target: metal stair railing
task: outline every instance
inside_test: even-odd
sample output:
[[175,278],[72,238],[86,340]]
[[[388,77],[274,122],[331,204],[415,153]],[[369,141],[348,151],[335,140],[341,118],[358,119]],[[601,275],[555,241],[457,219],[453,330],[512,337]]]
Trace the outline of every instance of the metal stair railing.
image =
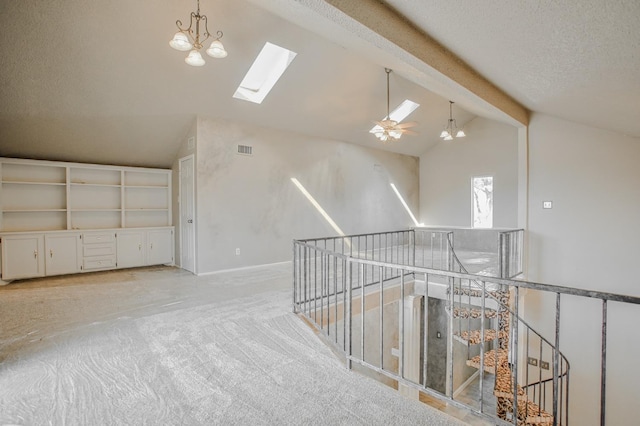
[[[496,394],[503,395],[498,397],[498,415],[505,421],[510,413],[514,424],[568,424],[569,363],[566,357],[553,345],[518,315],[519,299],[519,287],[513,287],[513,302],[515,306],[512,310],[509,302],[511,291],[508,286],[503,285],[487,293],[486,282],[469,278],[465,289],[460,279],[457,288],[455,279],[450,290],[452,296],[450,301],[452,313],[456,303],[455,294],[459,296],[458,305],[462,304],[463,293],[468,295],[467,305],[471,305],[471,292],[481,292],[483,312],[485,310],[486,298],[493,300],[498,306],[497,318],[499,322],[496,335],[498,346],[495,353]],[[543,379],[542,369],[539,365],[537,380],[530,381],[527,361],[530,357],[532,333],[538,341],[537,360],[543,360],[543,353],[551,352],[551,359],[559,359],[558,363],[554,362],[550,378]],[[500,233],[501,259],[509,257],[509,252],[511,233]],[[468,272],[458,257],[450,240],[454,270],[467,274]],[[512,260],[500,261],[500,272],[509,275],[509,268],[517,275],[521,272],[511,265],[518,264]],[[499,387],[497,380],[506,378],[498,375],[508,375],[507,382],[511,384],[509,393]],[[525,385],[519,385],[518,371],[523,359],[526,366],[524,381]],[[484,339],[482,337],[479,371],[485,371],[484,356],[485,352]],[[520,328],[524,328],[525,336],[524,351],[519,352],[520,344],[519,340]],[[497,350],[507,350],[507,360],[502,361],[508,365],[501,364]],[[481,336],[485,336],[484,321],[481,321]],[[467,321],[467,335],[471,334],[471,322]],[[548,413],[547,406],[551,406],[553,415],[549,416],[543,415]],[[463,334],[462,327],[463,321],[459,321],[459,333]],[[524,405],[524,411],[520,413],[519,405]],[[548,386],[553,384],[553,389],[547,393]],[[484,385],[480,374],[480,389]],[[547,394],[552,397],[552,401],[548,401]]]
[[[415,389],[451,405],[471,411],[498,424],[523,424],[522,418],[531,420],[528,424],[569,424],[568,406],[569,396],[569,364],[559,351],[562,341],[560,334],[561,298],[594,298],[602,301],[602,347],[600,424],[605,425],[606,389],[607,302],[638,305],[640,298],[622,295],[557,286],[509,278],[492,277],[455,271],[456,256],[452,244],[433,245],[427,250],[436,251],[425,256],[425,240],[414,229],[380,233],[293,241],[293,311],[310,322],[345,361],[348,367],[391,379],[404,386]],[[405,342],[405,295],[414,294],[426,300],[441,296],[436,294],[441,287],[450,289],[446,298],[451,299],[462,285],[480,295],[480,309],[495,303],[496,289],[508,288],[512,306],[507,308],[508,338],[506,348],[508,357],[500,360],[496,353],[496,369],[503,366],[510,369],[511,417],[505,412],[508,423],[485,410],[481,403],[480,408],[473,407],[455,398],[450,388],[443,392],[430,387],[427,379],[430,373],[428,362],[430,310],[422,309],[421,319],[423,332],[419,346],[421,367],[419,377],[409,375],[405,359],[411,342]],[[555,294],[555,331],[553,339],[546,340],[518,315],[521,289]],[[536,419],[529,403],[534,401],[538,407],[550,407],[552,419]],[[549,371],[538,368],[535,374],[529,374],[531,367],[527,362],[530,357],[549,362]],[[388,313],[386,307],[393,304],[399,306],[399,315]],[[435,233],[435,240],[449,237],[446,231],[428,231]],[[517,261],[510,266],[510,272],[519,270]],[[395,347],[386,341],[397,336]],[[483,349],[480,364],[485,363]],[[452,375],[452,367],[448,366],[448,374]],[[390,328],[389,323],[398,323]]]

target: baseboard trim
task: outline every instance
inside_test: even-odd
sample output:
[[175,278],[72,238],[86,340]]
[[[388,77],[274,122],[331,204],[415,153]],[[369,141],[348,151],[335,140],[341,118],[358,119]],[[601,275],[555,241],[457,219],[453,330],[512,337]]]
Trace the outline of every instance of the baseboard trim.
[[205,276],[218,274],[222,273],[235,272],[254,269],[259,268],[272,266],[283,265],[292,263],[292,261],[285,261],[281,262],[278,262],[266,264],[255,265],[237,268],[234,268],[214,271],[199,273],[195,274],[198,276]]
[[479,375],[479,370],[473,374],[458,388],[454,391],[454,399],[458,397],[460,393],[464,391]]

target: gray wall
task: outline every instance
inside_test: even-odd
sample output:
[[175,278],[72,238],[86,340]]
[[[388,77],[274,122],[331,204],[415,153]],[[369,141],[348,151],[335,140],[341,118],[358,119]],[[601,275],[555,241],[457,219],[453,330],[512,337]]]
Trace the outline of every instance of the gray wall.
[[[560,285],[640,296],[640,283],[635,270],[640,254],[640,140],[539,114],[533,114],[529,130],[529,276],[531,280]],[[602,305],[594,300],[565,297],[561,305],[561,323],[562,349],[571,362],[571,424],[593,424],[599,415],[599,372]],[[640,307],[609,303],[609,316],[607,388],[607,424],[627,424],[637,402],[637,385],[640,381],[636,358],[640,350],[640,333],[636,325],[640,317]],[[525,314],[547,336],[553,336],[553,316],[554,296],[529,292],[526,297]],[[552,210],[542,210],[542,201],[554,201]]]
[[[294,176],[307,190],[346,234],[407,228],[414,225],[389,184],[394,183],[415,213],[418,208],[418,159],[331,140],[317,140],[304,135],[218,119],[199,118],[197,133],[197,185],[198,273],[202,273],[291,260],[292,239],[337,235],[320,214],[290,180]],[[237,155],[237,144],[253,146],[253,156]],[[235,248],[240,248],[241,255],[235,256]]]
[[420,221],[429,226],[471,226],[472,216],[471,203],[472,199],[471,180],[473,176],[494,176],[494,227],[517,227],[518,191],[518,133],[515,127],[478,117],[465,125],[466,137],[440,142],[420,157]]

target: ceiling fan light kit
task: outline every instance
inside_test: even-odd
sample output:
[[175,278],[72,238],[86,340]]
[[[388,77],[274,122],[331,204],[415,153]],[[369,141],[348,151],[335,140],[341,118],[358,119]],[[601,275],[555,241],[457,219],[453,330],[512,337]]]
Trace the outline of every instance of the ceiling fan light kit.
[[[189,27],[185,28],[180,20],[175,21],[179,31],[175,34],[173,38],[169,43],[172,48],[179,51],[190,51],[185,61],[188,65],[195,66],[202,66],[206,63],[200,52],[204,42],[212,36],[208,31],[206,15],[200,15],[200,0],[197,0],[197,12],[191,12]],[[217,37],[206,51],[207,55],[216,58],[223,58],[227,56],[227,52],[220,40],[224,34],[221,30],[216,32]],[[200,28],[201,20],[204,26],[204,29],[201,35]]]
[[439,137],[442,138],[446,141],[453,140],[454,137],[459,138],[467,136],[463,130],[464,129],[458,129],[456,121],[452,116],[452,106],[454,103],[453,101],[449,101],[450,105],[450,115],[446,125]]

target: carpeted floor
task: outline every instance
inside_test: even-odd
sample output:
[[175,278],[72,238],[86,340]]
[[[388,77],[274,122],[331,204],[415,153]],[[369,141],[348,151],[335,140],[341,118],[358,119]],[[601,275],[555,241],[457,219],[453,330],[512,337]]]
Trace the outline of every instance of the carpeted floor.
[[152,268],[26,281],[0,288],[0,424],[33,425],[211,425],[458,425],[465,424],[433,408],[405,397],[377,382],[348,370],[302,321],[291,312],[290,265],[275,266],[198,278],[176,268]]

